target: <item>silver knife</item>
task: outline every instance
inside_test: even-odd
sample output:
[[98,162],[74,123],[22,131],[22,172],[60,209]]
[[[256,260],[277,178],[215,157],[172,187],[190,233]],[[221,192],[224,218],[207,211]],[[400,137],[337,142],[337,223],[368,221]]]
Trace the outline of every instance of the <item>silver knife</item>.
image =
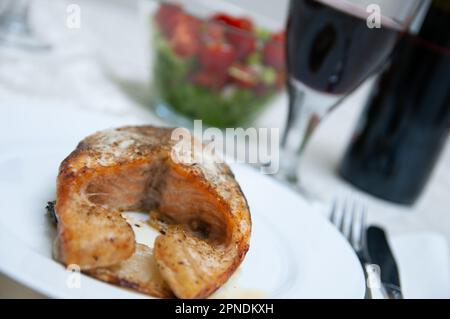
[[370,263],[380,266],[380,277],[382,285],[387,295],[391,299],[403,299],[403,295],[401,291],[401,286],[398,268],[396,262],[389,245],[385,232],[382,228],[375,226],[369,226],[366,232],[366,241],[368,257]]

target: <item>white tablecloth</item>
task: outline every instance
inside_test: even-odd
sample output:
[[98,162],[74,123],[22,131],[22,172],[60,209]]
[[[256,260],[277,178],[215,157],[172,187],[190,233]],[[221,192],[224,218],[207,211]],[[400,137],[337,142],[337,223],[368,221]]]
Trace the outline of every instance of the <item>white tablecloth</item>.
[[[125,114],[143,118],[150,123],[162,123],[144,107],[148,97],[148,52],[143,18],[139,18],[136,1],[78,1],[82,10],[82,22],[80,30],[70,30],[64,27],[66,3],[60,1],[34,0],[33,20],[41,28],[44,36],[58,44],[53,62],[41,65],[46,71],[32,64],[15,61],[16,56],[6,52],[0,60],[0,116],[7,116],[9,108],[13,108],[15,103],[29,103],[31,107],[40,103],[59,104],[61,108],[70,105],[115,114]],[[450,241],[450,196],[450,147],[446,148],[431,181],[419,202],[412,208],[389,204],[362,193],[346,184],[336,176],[336,170],[369,88],[367,84],[328,117],[319,128],[307,148],[302,168],[303,184],[325,201],[350,193],[355,194],[367,203],[369,208],[369,222],[379,224],[386,228],[390,236],[428,232],[440,234]],[[286,97],[282,96],[259,120],[259,125],[267,127],[283,127],[286,111]],[[39,297],[39,295],[30,291],[0,274],[0,297]]]

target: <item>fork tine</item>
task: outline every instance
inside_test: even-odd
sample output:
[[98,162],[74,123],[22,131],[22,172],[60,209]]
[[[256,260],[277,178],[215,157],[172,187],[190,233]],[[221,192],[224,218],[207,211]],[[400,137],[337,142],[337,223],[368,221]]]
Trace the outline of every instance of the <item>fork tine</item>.
[[329,218],[330,221],[334,224],[335,224],[336,218],[337,201],[338,200],[334,199],[332,204],[331,211],[328,218]]
[[365,242],[367,206],[363,203],[356,200],[350,200],[348,197],[341,201],[334,199],[328,218],[348,241],[357,254],[361,254],[365,248]]
[[346,199],[343,207],[341,210],[342,213],[341,214],[339,223],[336,224],[339,230],[343,235],[347,237],[345,229],[345,225],[346,217],[348,209],[348,200]]
[[348,240],[353,248],[354,247],[355,247],[356,242],[355,239],[355,229],[356,221],[355,223],[356,213],[356,203],[355,200],[352,204],[352,209],[350,215],[350,223],[348,235]]
[[361,210],[360,223],[360,228],[358,244],[360,249],[362,249],[365,245],[365,239],[366,223],[367,207],[364,205]]

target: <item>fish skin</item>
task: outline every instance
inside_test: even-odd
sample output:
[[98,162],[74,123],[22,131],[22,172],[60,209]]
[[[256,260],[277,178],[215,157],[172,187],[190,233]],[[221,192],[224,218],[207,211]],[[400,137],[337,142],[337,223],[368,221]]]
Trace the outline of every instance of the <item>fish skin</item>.
[[142,293],[161,298],[173,298],[174,294],[162,277],[159,271],[151,249],[143,244],[136,244],[136,248],[134,254],[129,258],[122,261],[115,265],[107,267],[101,267],[86,271],[87,274],[100,280],[128,288]]
[[[148,211],[156,209],[172,221],[166,232],[156,239],[153,254],[163,280],[177,298],[205,298],[226,282],[240,264],[249,248],[251,228],[251,217],[246,199],[228,166],[219,162],[197,162],[185,164],[174,161],[172,154],[176,141],[171,138],[173,129],[148,126],[133,126],[98,132],[84,139],[77,147],[61,164],[57,180],[57,196],[55,210],[58,221],[58,257],[65,265],[76,264],[84,271],[103,280],[119,284],[117,278],[127,277],[126,272],[112,273],[111,269],[122,269],[119,265],[134,256],[137,248],[132,228],[120,214],[124,211]],[[147,282],[147,288],[134,289],[151,295],[152,283]],[[163,289],[152,294],[160,297],[168,296],[167,291]]]

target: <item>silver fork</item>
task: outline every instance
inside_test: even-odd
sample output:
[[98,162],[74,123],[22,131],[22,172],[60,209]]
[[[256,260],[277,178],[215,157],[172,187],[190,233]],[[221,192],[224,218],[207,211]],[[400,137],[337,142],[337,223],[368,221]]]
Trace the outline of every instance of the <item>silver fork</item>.
[[[364,204],[358,203],[355,200],[350,206],[348,200],[347,200],[340,204],[335,200],[332,205],[331,211],[329,215],[329,220],[334,224],[347,240],[350,244],[355,252],[362,266],[366,281],[366,299],[389,299],[387,293],[381,285],[381,280],[378,266],[370,264],[367,257],[366,248],[366,222],[367,208]],[[378,272],[377,269],[373,267],[378,267]]]
[[[344,201],[343,205],[340,205],[336,199],[332,205],[331,211],[328,219],[333,223],[344,236],[351,245],[360,261],[363,265],[367,263],[367,260],[365,250],[366,221],[367,209],[365,205],[357,204],[355,200],[350,207],[348,200]],[[346,223],[348,220],[349,226],[346,230]]]

